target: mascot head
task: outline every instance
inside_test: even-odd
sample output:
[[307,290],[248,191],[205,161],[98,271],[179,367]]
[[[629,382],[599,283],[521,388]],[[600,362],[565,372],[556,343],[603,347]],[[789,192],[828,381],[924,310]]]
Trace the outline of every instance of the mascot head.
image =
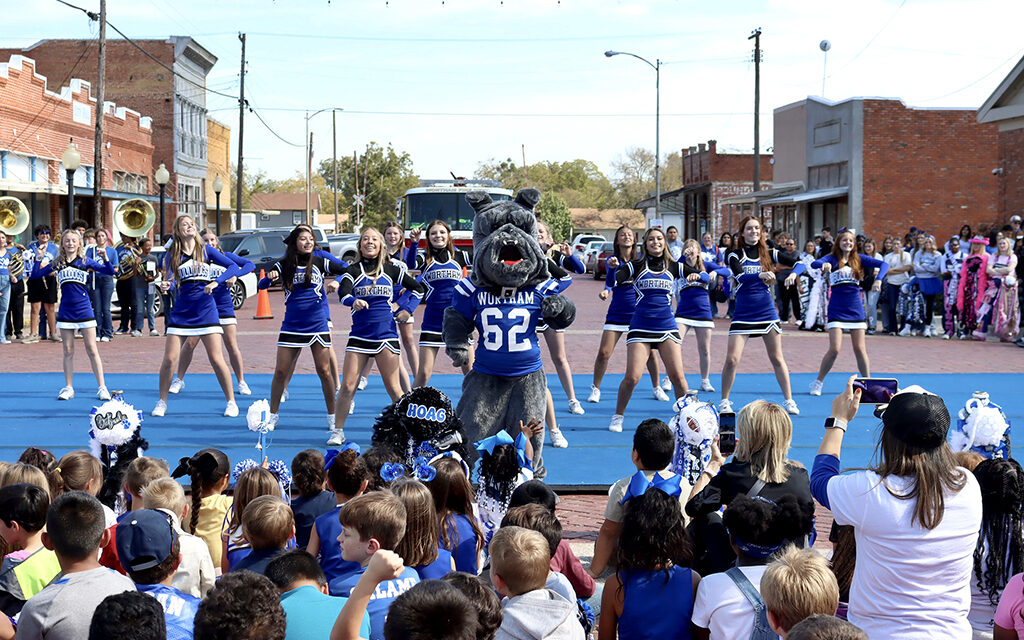
[[494,202],[486,192],[474,191],[466,194],[466,198],[476,212],[473,232],[474,250],[472,278],[477,285],[517,288],[548,278],[547,261],[537,239],[536,218],[533,209],[541,197],[536,189],[523,189],[518,192],[514,200]]

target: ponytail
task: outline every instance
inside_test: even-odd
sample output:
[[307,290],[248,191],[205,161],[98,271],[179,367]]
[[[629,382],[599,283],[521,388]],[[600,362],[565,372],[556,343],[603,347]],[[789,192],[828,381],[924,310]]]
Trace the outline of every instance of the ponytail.
[[203,492],[210,489],[230,472],[230,464],[226,455],[219,450],[210,448],[198,452],[192,457],[181,458],[178,465],[171,474],[171,478],[178,478],[186,475],[190,476],[192,499],[192,507],[189,525],[190,533],[195,534],[198,524]]

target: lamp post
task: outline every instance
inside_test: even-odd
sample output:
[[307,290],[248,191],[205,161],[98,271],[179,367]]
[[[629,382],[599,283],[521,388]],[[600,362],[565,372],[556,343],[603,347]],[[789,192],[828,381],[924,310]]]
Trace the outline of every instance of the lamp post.
[[224,185],[224,184],[218,173],[213,182],[213,188],[215,193],[216,205],[215,213],[216,217],[215,223],[216,231],[218,238],[221,234],[220,198]]
[[68,187],[68,195],[67,218],[65,228],[69,228],[74,219],[74,175],[81,163],[81,157],[79,152],[73,141],[69,141],[69,145],[64,151],[62,155],[62,163],[66,172]]
[[655,70],[656,76],[656,140],[655,163],[656,193],[655,203],[656,207],[656,219],[661,220],[660,209],[660,197],[661,193],[660,184],[660,67],[661,63],[659,58],[653,64],[648,60],[636,54],[611,50],[604,52],[605,56],[609,58],[618,55],[625,55],[633,57],[643,62]]
[[161,163],[155,173],[155,179],[159,187],[159,206],[160,228],[160,236],[157,244],[162,244],[165,231],[164,219],[165,217],[165,189],[170,177],[169,173],[164,163]]
[[[330,107],[321,109],[311,114],[307,112],[305,117],[306,131],[305,139],[306,149],[306,156],[305,160],[306,172],[306,223],[311,225],[310,214],[311,169],[311,140],[309,130],[309,120],[320,113],[328,111],[335,112],[344,110],[342,108]],[[332,117],[332,130],[335,141],[335,145],[333,155],[333,161],[335,169],[334,174],[336,176],[336,120]],[[335,233],[338,233],[337,214],[337,209],[335,204]],[[334,198],[336,204],[337,201],[337,186],[335,183],[334,188]]]

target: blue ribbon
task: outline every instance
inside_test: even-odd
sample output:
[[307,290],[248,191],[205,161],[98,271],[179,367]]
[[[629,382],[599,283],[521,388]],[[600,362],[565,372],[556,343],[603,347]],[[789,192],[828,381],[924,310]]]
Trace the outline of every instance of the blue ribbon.
[[387,482],[392,482],[404,476],[406,472],[406,469],[404,465],[400,463],[393,463],[389,462],[383,464],[380,471],[380,477]]
[[525,454],[526,437],[521,431],[514,440],[504,429],[493,436],[484,439],[474,444],[476,451],[485,452],[492,456],[495,448],[502,445],[513,445],[516,450],[518,464],[522,468],[528,468],[532,469],[532,465]]
[[644,494],[649,488],[653,488],[661,490],[673,497],[679,497],[681,494],[681,476],[675,475],[665,478],[655,473],[652,481],[647,478],[643,471],[638,471],[631,478],[625,494],[619,504],[624,504],[630,499]]
[[418,479],[423,482],[427,482],[431,481],[436,477],[437,471],[435,468],[430,465],[428,459],[422,456],[416,458],[414,468],[415,474]]
[[357,443],[349,441],[345,443],[341,449],[328,449],[325,455],[325,471],[330,469],[333,465],[338,455],[345,451],[354,450],[358,456],[361,452],[361,448]]

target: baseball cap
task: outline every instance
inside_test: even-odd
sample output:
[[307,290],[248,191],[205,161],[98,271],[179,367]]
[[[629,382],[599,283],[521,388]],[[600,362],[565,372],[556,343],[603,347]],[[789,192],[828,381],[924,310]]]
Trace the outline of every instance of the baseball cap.
[[889,403],[880,409],[883,428],[893,436],[906,444],[924,449],[933,449],[945,443],[950,423],[950,416],[948,410],[940,397],[929,392],[916,384],[901,390],[890,399]]
[[541,481],[534,479],[523,483],[513,491],[510,497],[509,508],[530,504],[540,504],[548,508],[549,510],[554,511],[555,506],[560,500],[557,495],[548,485]]
[[165,514],[152,509],[145,509],[128,513],[116,527],[116,544],[118,557],[122,565],[129,571],[141,571],[158,566],[171,554],[177,534],[173,529],[169,519]]

